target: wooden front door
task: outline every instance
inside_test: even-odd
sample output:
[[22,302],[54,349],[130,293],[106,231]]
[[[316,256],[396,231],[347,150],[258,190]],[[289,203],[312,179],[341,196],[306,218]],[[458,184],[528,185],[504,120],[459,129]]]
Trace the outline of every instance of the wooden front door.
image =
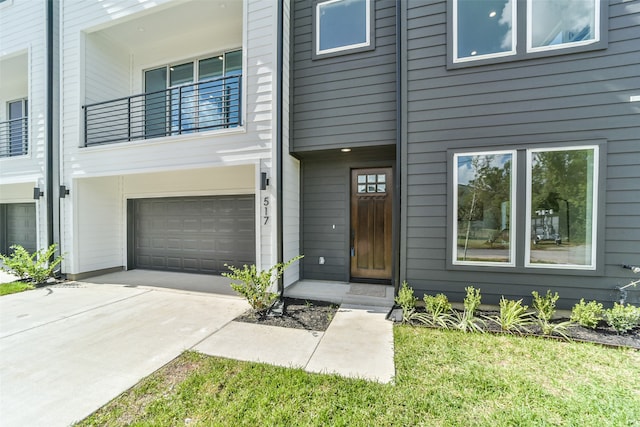
[[370,169],[352,169],[351,189],[351,277],[357,279],[391,279],[392,269],[392,168],[374,168]]

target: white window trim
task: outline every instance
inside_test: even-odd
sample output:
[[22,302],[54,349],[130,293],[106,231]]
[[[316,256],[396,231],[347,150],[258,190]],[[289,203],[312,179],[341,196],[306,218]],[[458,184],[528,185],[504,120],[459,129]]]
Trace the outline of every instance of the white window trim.
[[[501,267],[511,268],[516,266],[516,250],[515,239],[517,235],[517,223],[516,219],[517,205],[516,201],[517,179],[517,150],[506,150],[492,151],[467,152],[462,152],[454,153],[453,158],[453,212],[452,241],[452,264],[455,265]],[[458,158],[463,156],[486,155],[500,155],[503,154],[511,154],[511,178],[510,195],[511,199],[510,208],[509,252],[509,262],[462,261],[457,260],[458,210]]]
[[[524,263],[525,268],[546,269],[573,270],[588,270],[595,271],[597,266],[597,241],[598,217],[599,159],[599,147],[596,145],[586,145],[582,146],[574,146],[552,147],[533,149],[527,150],[526,157],[526,209],[525,213],[526,221],[526,229]],[[530,263],[531,251],[531,222],[532,170],[531,166],[533,153],[539,152],[584,150],[587,149],[593,149],[593,158],[592,209],[591,244],[591,265],[565,264],[552,264]]]
[[365,7],[366,21],[365,30],[366,38],[365,42],[321,50],[320,47],[320,7],[328,4],[341,2],[346,0],[327,0],[329,1],[319,2],[316,4],[315,17],[316,21],[315,24],[316,32],[315,36],[316,42],[315,51],[316,55],[322,55],[345,51],[370,46],[371,42],[370,38],[371,36],[371,0],[365,0]]
[[527,53],[551,51],[593,44],[600,42],[600,19],[601,21],[600,12],[601,7],[600,4],[600,0],[594,0],[594,39],[560,44],[548,46],[532,47],[532,34],[533,30],[532,17],[532,7],[533,0],[527,0],[526,18],[527,26],[527,38],[526,43]]
[[517,54],[517,0],[512,0],[512,26],[511,30],[512,48],[510,51],[501,52],[481,55],[477,55],[460,58],[458,55],[458,0],[453,0],[453,19],[452,23],[453,33],[453,63],[459,63],[470,62],[485,59],[497,58],[515,55]]

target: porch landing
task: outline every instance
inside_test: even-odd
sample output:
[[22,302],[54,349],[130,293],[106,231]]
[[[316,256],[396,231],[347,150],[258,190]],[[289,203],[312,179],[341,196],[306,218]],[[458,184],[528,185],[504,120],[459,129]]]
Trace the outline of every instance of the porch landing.
[[394,303],[394,290],[393,286],[388,285],[357,283],[313,280],[301,280],[285,288],[284,292],[284,296],[293,298],[304,299],[310,299],[330,302],[338,304],[354,304],[368,306],[384,307],[391,308]]

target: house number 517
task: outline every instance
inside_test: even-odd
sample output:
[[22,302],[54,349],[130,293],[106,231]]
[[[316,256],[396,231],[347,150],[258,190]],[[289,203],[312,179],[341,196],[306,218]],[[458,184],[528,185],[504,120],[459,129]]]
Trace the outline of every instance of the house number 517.
[[264,213],[263,220],[264,218],[264,225],[267,225],[268,222],[270,217],[269,216],[269,203],[270,205],[269,198],[267,197],[265,197],[263,201]]

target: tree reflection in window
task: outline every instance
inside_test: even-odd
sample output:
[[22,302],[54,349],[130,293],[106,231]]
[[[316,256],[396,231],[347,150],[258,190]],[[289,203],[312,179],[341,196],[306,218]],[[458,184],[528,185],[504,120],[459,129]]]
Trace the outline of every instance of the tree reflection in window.
[[513,264],[512,241],[512,228],[513,173],[512,168],[514,154],[510,151],[472,154],[455,154],[455,170],[457,189],[454,195],[455,217],[455,263],[488,263]]

